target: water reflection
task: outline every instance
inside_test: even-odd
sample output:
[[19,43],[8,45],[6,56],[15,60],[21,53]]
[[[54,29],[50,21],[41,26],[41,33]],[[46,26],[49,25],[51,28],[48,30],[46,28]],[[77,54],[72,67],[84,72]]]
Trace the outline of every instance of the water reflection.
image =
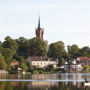
[[[24,79],[29,80],[27,79],[33,80],[29,82],[30,81],[26,82],[28,81],[0,81],[0,90],[90,90],[90,87],[86,87],[82,86],[81,82],[86,76],[89,80],[90,76],[90,75],[77,73],[75,75],[74,73],[70,74],[66,73],[68,74],[58,74],[60,75],[56,74],[42,74],[38,75],[40,74],[30,75],[0,75],[0,79],[18,79],[16,80],[20,79]],[[66,80],[79,80],[78,82],[74,81],[73,82],[69,81]],[[53,79],[54,80],[62,80],[62,82],[60,81],[56,82],[58,81],[55,82],[55,81],[53,83]],[[33,81],[34,80],[42,80],[40,81]],[[43,81],[45,80],[52,80],[50,81]]]
[[75,85],[72,84],[72,82],[68,82],[68,84],[66,84],[63,82],[57,82],[53,84],[53,82],[44,82],[45,85],[41,84],[42,85],[39,84],[35,85],[37,84],[32,84],[32,82],[0,82],[0,90],[90,90],[90,87],[84,87],[83,85],[83,88],[80,84],[78,88],[78,83]]

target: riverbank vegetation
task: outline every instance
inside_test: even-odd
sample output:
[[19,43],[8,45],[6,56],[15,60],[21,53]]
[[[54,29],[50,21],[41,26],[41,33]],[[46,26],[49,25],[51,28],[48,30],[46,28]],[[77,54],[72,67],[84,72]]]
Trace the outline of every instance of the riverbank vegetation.
[[90,71],[90,65],[84,65],[83,68],[82,72],[85,73],[89,73]]
[[[18,61],[21,63],[19,67],[23,69],[21,70],[28,71],[26,70],[30,71],[30,68],[26,60],[29,56],[43,56],[52,58],[60,60],[59,61],[58,67],[59,66],[60,66],[64,64],[64,60],[62,59],[68,59],[66,60],[76,58],[79,56],[83,56],[90,57],[90,48],[86,46],[81,48],[77,47],[79,46],[74,44],[70,46],[66,46],[69,48],[67,48],[68,50],[65,49],[65,45],[64,42],[60,41],[54,42],[48,45],[48,42],[39,38],[33,38],[29,39],[22,37],[21,37],[17,39],[12,39],[11,37],[7,36],[3,42],[0,42],[0,70],[2,70],[2,69],[10,71],[10,72],[15,70],[16,68],[17,67],[12,67],[10,66],[11,62]],[[41,73],[42,73],[42,71],[38,71]],[[33,71],[33,73],[35,72],[37,71]]]

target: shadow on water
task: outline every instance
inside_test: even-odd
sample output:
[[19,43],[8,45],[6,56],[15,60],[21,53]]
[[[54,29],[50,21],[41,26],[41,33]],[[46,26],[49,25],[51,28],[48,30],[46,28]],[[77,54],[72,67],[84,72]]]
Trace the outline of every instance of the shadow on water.
[[87,77],[89,81],[90,75],[90,74],[82,74],[80,73],[76,74],[78,73],[74,74],[75,73],[70,74],[66,73],[67,74],[41,74],[25,75],[0,75],[0,81],[1,79],[0,84],[0,90],[90,90],[90,87],[88,87],[82,86],[81,82],[84,81],[84,78]]

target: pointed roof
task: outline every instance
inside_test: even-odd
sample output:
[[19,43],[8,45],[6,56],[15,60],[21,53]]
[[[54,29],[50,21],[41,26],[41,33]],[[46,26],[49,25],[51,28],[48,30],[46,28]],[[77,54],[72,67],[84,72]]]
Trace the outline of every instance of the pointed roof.
[[38,29],[42,29],[40,27],[40,17],[39,15],[38,25]]

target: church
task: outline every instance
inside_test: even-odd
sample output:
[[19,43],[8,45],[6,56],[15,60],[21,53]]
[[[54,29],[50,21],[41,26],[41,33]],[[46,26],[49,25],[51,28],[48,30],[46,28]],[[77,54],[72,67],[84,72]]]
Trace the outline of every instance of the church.
[[39,39],[43,39],[44,31],[44,29],[40,27],[40,18],[39,16],[38,26],[36,30],[35,31],[36,33],[36,37],[41,38]]

